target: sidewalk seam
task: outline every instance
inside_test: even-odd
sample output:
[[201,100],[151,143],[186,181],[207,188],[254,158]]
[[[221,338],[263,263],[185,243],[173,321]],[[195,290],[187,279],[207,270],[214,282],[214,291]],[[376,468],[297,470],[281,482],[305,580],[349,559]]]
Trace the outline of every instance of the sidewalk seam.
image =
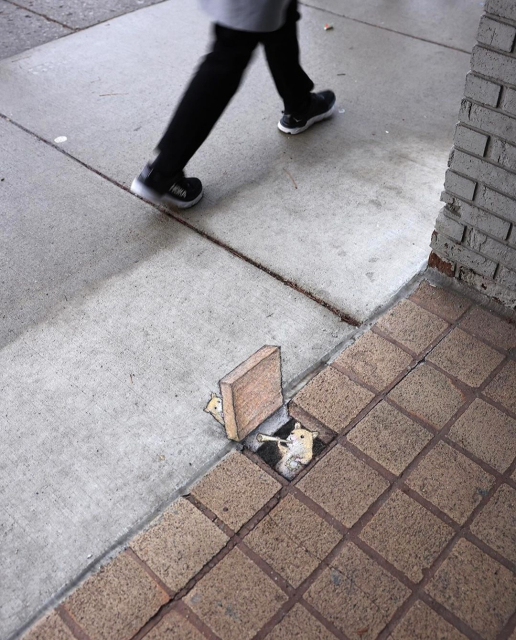
[[61,148],[2,113],[0,113],[0,118],[11,124],[74,161],[90,171],[136,198],[140,199],[148,205],[168,216],[197,234],[236,257],[265,273],[281,283],[303,295],[328,310],[350,326],[359,327],[361,322],[349,314],[305,289],[291,280],[271,270],[262,264],[194,226],[172,210],[149,202],[132,193],[130,189]]
[[466,50],[441,43],[419,36],[413,35],[380,25],[375,24],[367,21],[340,14],[335,11],[312,5],[304,1],[300,3],[302,6],[333,15],[340,18],[383,30],[403,36],[445,48],[455,51],[471,55],[471,51]]

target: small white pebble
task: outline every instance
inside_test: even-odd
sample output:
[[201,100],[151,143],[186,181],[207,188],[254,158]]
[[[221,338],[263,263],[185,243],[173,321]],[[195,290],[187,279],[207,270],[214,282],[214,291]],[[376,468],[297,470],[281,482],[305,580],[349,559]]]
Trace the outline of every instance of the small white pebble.
[[339,113],[345,113],[345,109],[339,109]]
[[388,134],[389,134],[389,131],[386,130],[385,133]]
[[56,143],[59,144],[67,141],[67,137],[65,136],[59,136],[54,139],[55,144]]

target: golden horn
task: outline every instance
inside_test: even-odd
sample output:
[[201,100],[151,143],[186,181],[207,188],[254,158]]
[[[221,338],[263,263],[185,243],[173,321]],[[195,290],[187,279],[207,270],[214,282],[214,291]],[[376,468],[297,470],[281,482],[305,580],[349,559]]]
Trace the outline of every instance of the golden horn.
[[256,437],[257,441],[260,442],[275,442],[288,444],[288,441],[274,436],[270,436],[260,433],[258,433]]

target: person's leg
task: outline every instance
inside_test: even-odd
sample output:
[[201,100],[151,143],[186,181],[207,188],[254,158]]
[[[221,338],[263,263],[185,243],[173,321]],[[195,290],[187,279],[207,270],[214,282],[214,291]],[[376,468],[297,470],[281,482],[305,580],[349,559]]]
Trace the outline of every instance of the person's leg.
[[297,33],[297,22],[300,17],[297,6],[297,0],[292,0],[288,8],[286,21],[283,27],[276,31],[267,34],[263,34],[261,39],[264,46],[267,61],[277,89],[284,103],[285,113],[290,113],[301,111],[307,107],[310,101],[310,93],[315,85],[300,65],[300,54]]
[[203,60],[184,95],[165,133],[157,146],[159,154],[155,162],[156,169],[165,176],[172,177],[182,170],[207,137],[239,87],[244,72],[259,41],[257,34],[242,32],[215,25],[215,40],[212,51]]

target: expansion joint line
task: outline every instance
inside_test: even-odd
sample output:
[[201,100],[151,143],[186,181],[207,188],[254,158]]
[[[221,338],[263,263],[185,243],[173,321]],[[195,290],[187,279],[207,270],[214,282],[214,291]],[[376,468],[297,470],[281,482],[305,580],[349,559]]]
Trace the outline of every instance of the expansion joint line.
[[347,20],[354,22],[400,35],[406,37],[424,42],[470,55],[471,51],[466,50],[439,42],[434,41],[430,39],[417,36],[394,29],[349,16],[324,8],[313,5],[308,2],[301,1],[300,4],[309,8],[326,13]]
[[[165,208],[142,199],[146,203],[162,213],[166,214],[180,224],[186,227],[200,236],[238,258],[263,272],[285,285],[325,308],[346,323],[354,327],[360,326],[361,322],[349,314],[302,287],[293,281],[270,269],[264,265],[197,227],[169,209]],[[131,193],[129,188],[74,156],[70,153],[5,115],[0,112],[0,118],[16,127],[77,163],[110,183],[135,197],[140,198]]]

